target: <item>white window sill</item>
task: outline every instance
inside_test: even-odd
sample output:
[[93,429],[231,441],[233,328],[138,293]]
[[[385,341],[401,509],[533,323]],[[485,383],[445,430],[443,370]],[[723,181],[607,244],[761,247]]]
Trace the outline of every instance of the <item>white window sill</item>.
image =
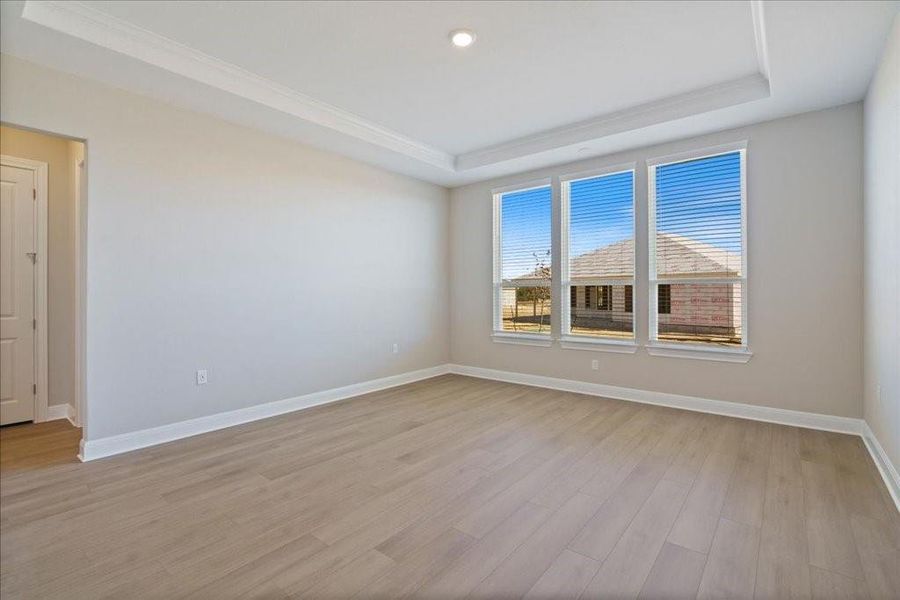
[[565,336],[560,339],[560,346],[565,349],[608,352],[628,354],[632,354],[636,352],[638,346],[632,341],[597,338],[592,338],[585,336]]
[[752,356],[752,352],[745,348],[704,347],[700,346],[677,344],[666,344],[652,343],[647,346],[648,353],[653,356],[670,357],[738,363],[747,363]]
[[524,345],[546,347],[550,347],[553,341],[550,335],[532,334],[524,333],[494,332],[492,338],[494,342],[501,343]]

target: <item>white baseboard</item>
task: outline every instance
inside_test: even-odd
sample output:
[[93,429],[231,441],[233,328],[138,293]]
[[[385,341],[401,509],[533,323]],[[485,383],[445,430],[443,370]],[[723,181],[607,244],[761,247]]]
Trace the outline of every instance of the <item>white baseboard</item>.
[[862,419],[843,417],[693,397],[592,383],[462,365],[450,364],[449,372],[468,376],[585,394],[727,416],[861,436],[897,507],[900,512],[900,475],[866,422]]
[[[93,460],[266,418],[288,413],[449,373],[519,384],[707,413],[861,436],[900,511],[900,476],[866,422],[859,419],[716,400],[521,373],[454,364],[446,364],[287,399],[124,434],[82,442],[79,458],[83,461]],[[48,419],[68,418],[74,422],[75,412],[70,405],[49,406]]]
[[62,404],[60,405],[51,405],[47,407],[47,416],[46,420],[49,421],[63,419],[68,419],[75,426],[75,412],[72,406],[68,404]]
[[82,461],[90,461],[241,424],[296,411],[437,376],[448,373],[449,369],[446,364],[313,393],[267,403],[142,430],[93,440],[82,441],[79,457]]
[[463,375],[610,398],[728,416],[842,433],[861,434],[864,422],[860,419],[835,416],[739,403],[621,387],[602,384],[460,365],[450,364],[450,372]]
[[868,423],[864,423],[862,438],[892,497],[899,512],[900,510],[900,474],[895,466],[887,455]]

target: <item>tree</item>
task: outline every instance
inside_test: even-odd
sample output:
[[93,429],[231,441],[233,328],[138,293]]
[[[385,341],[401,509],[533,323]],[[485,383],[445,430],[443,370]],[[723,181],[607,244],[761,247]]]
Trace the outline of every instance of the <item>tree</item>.
[[[544,286],[518,288],[516,292],[517,306],[520,301],[526,302],[531,300],[533,307],[533,316],[538,317],[538,333],[543,331],[545,317],[544,312],[546,307],[551,301],[551,296],[552,284]],[[551,252],[549,249],[544,253],[539,255],[536,251],[532,253],[535,261],[535,268],[532,274],[534,278],[547,281],[552,283],[550,260]],[[551,324],[547,323],[548,328]]]

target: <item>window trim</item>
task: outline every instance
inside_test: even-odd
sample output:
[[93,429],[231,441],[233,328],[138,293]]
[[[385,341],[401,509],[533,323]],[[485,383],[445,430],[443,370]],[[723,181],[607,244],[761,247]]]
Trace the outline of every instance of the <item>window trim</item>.
[[549,334],[539,334],[527,332],[494,331],[491,335],[493,341],[499,343],[526,345],[530,346],[549,347],[552,345],[553,339]]
[[[655,356],[669,356],[715,360],[726,360],[730,362],[747,362],[752,354],[750,347],[748,300],[749,279],[747,241],[747,160],[748,140],[738,141],[650,158],[645,161],[647,170],[648,282],[649,297],[648,318],[648,353]],[[741,218],[741,276],[732,278],[684,278],[658,277],[656,261],[656,169],[660,166],[734,153],[738,152],[740,156]],[[742,342],[740,346],[728,347],[712,345],[672,343],[658,340],[657,285],[675,283],[729,283],[741,285],[741,312]]]
[[[507,193],[527,191],[547,187],[551,190],[551,258],[553,253],[552,242],[552,197],[553,191],[552,178],[547,177],[524,181],[519,183],[491,189],[492,197],[492,238],[493,250],[492,313],[492,339],[497,342],[508,343],[517,343],[540,346],[549,346],[552,342],[552,320],[548,326],[548,332],[539,334],[528,332],[512,332],[502,329],[502,291],[503,287],[502,270],[502,196]],[[553,305],[551,296],[551,320],[553,309]],[[552,287],[552,274],[551,280],[546,284]]]
[[560,347],[566,349],[600,351],[628,354],[633,354],[637,351],[638,345],[635,341],[630,341],[626,339],[619,340],[609,337],[578,335],[565,335],[560,338]]
[[707,346],[684,344],[649,342],[646,347],[648,354],[652,356],[708,360],[723,362],[742,363],[748,362],[753,354],[748,348],[737,346],[733,348],[713,345]]
[[[563,174],[558,177],[560,202],[559,216],[560,230],[559,238],[560,276],[557,285],[563,298],[572,284],[570,277],[569,250],[570,232],[570,187],[573,182],[629,172],[632,172],[632,230],[634,271],[629,284],[636,287],[637,246],[636,242],[637,224],[637,161],[604,166],[599,168]],[[569,349],[588,349],[632,353],[637,349],[635,312],[632,312],[632,336],[630,340],[611,337],[571,333],[571,307],[565,302],[561,310],[561,329],[560,346]],[[585,290],[595,284],[585,283]],[[599,289],[596,299],[599,303]],[[608,285],[599,283],[595,285]]]

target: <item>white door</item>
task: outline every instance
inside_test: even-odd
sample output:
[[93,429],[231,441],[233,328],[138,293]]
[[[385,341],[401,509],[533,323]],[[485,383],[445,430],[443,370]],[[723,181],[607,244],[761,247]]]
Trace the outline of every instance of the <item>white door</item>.
[[35,239],[35,173],[31,170],[2,165],[0,169],[0,425],[33,420],[35,403],[35,364],[34,295],[35,269],[34,265]]

